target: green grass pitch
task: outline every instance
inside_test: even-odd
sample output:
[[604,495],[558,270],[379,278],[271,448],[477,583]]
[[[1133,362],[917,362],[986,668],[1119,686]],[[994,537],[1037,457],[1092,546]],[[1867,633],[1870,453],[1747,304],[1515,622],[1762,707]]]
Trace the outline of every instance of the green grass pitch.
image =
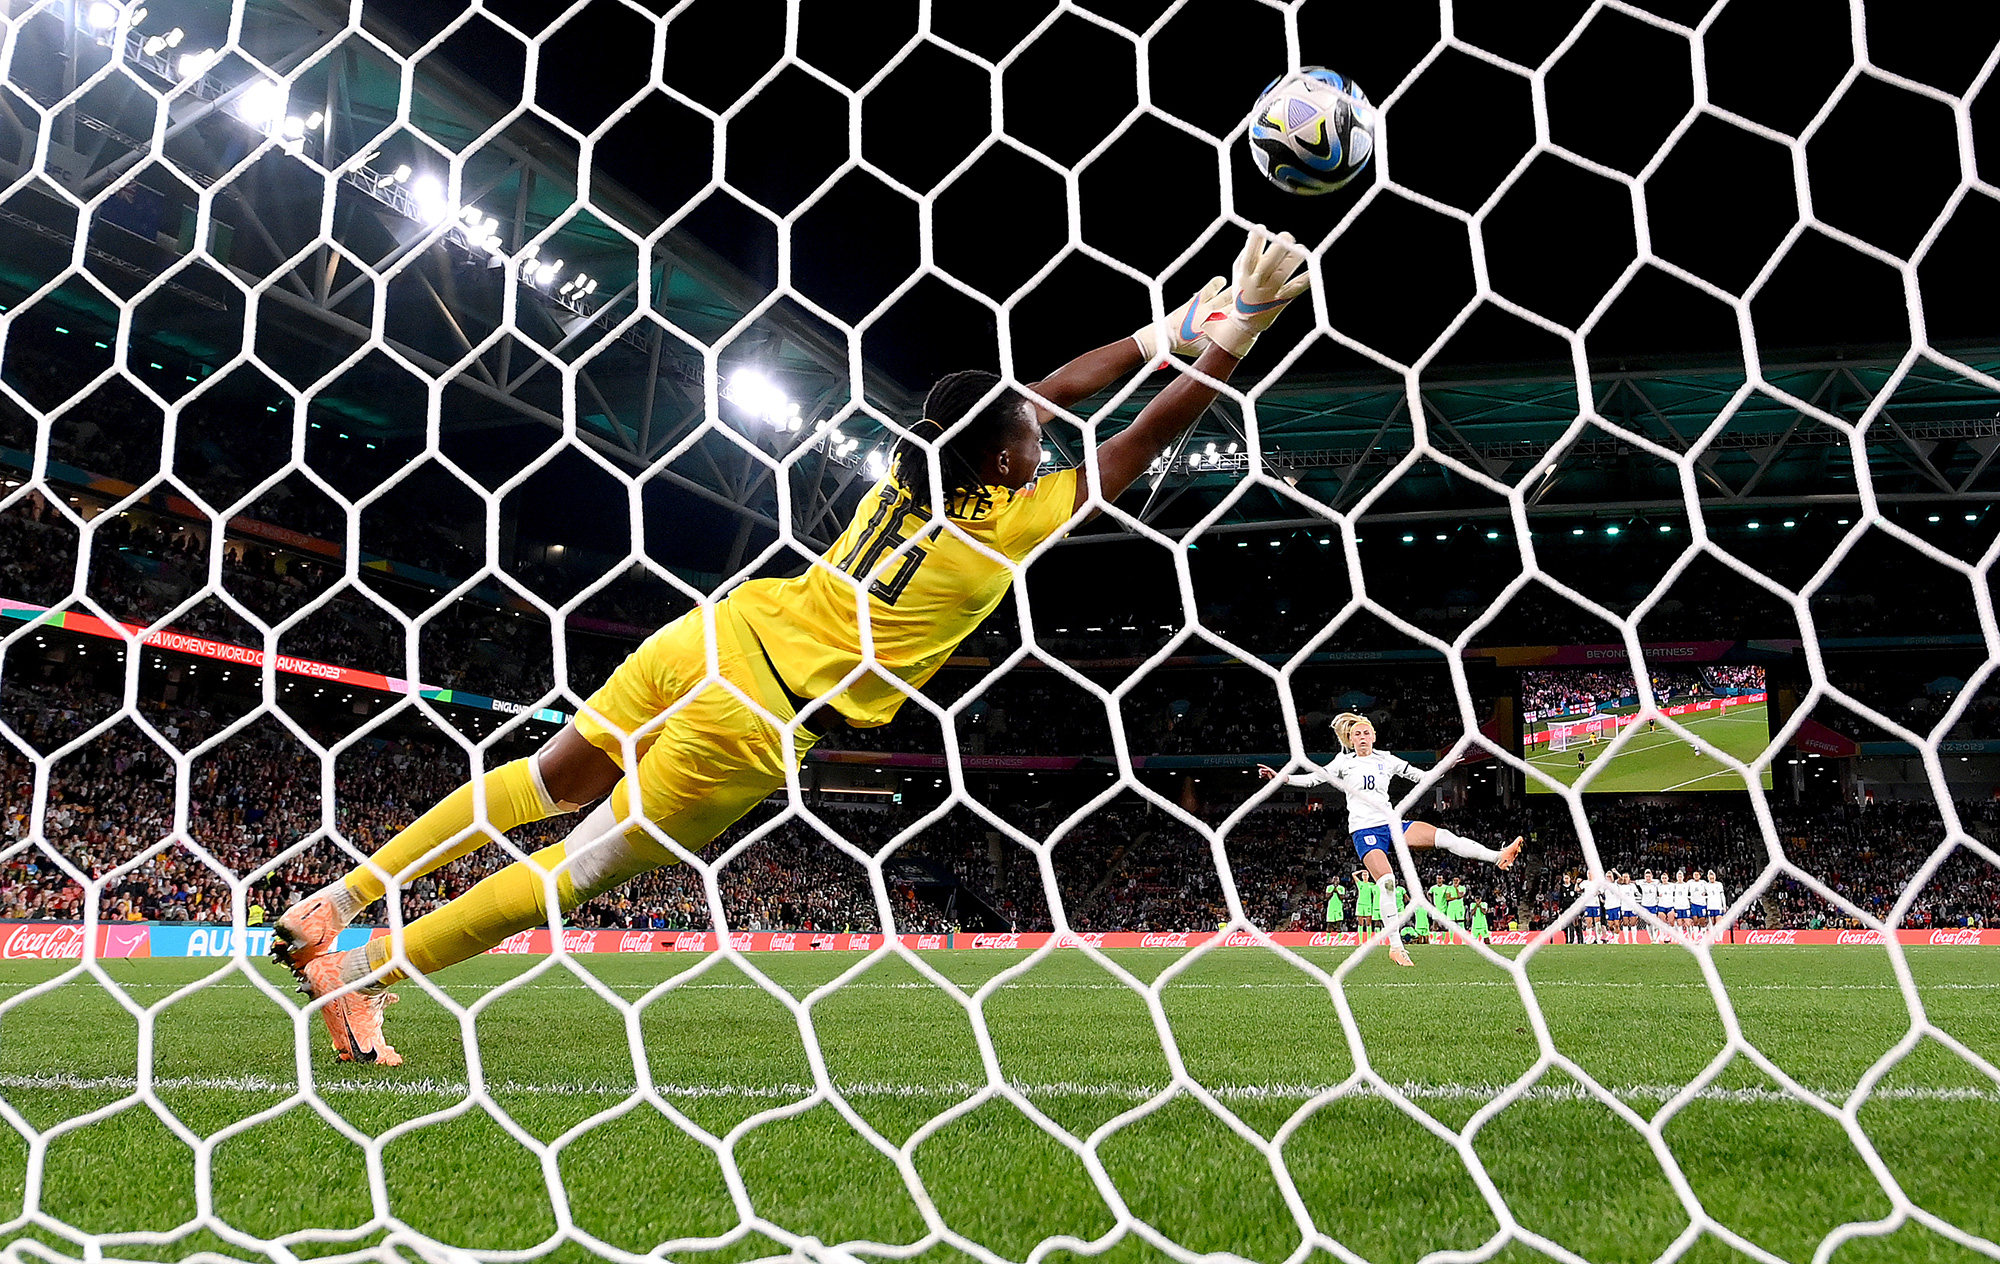
[[[1587,792],[1652,792],[1744,789],[1741,775],[1709,754],[1700,754],[1663,725],[1659,732],[1641,731],[1592,778]],[[1757,704],[1682,719],[1682,723],[1708,747],[1717,747],[1747,764],[1761,754],[1770,741],[1766,704]],[[1608,755],[1609,740],[1597,746],[1585,745],[1554,753],[1540,747],[1527,761],[1538,770],[1569,786]],[[1550,792],[1543,784],[1530,777],[1529,793]],[[1760,775],[1764,789],[1772,788],[1772,773],[1767,769]]]
[[[725,961],[656,999],[633,1024],[559,965],[509,992],[497,989],[540,961],[483,957],[439,977],[446,992],[473,1011],[485,1083],[523,1133],[545,1143],[601,1115],[555,1159],[576,1229],[634,1253],[672,1242],[672,1260],[745,1261],[783,1249],[757,1231],[717,1245],[741,1223],[719,1160],[650,1106],[604,1115],[633,1095],[635,1038],[665,1099],[715,1136],[801,1099],[815,1081],[798,1021],[777,998]],[[0,966],[0,1096],[24,1124],[41,1130],[123,1101],[132,1104],[49,1142],[38,1209],[87,1232],[160,1234],[106,1246],[106,1259],[291,1258],[186,1226],[198,1213],[195,1152],[134,1095],[139,1024],[93,979],[26,996],[56,963]],[[460,1110],[471,1069],[457,1017],[407,983],[389,1029],[409,1063],[397,1069],[337,1064],[315,1019],[310,1062],[324,1102],[369,1136],[423,1120],[383,1146],[379,1185],[390,1218],[473,1251],[535,1249],[574,1262],[535,1154],[481,1109]],[[1739,1056],[1710,1090],[1667,1121],[1662,1138],[1707,1215],[1781,1259],[1804,1262],[1835,1226],[1889,1216],[1892,1202],[1847,1133]],[[1554,1069],[1527,1095],[1478,1127],[1471,1145],[1519,1225],[1591,1261],[1655,1261],[1688,1229],[1688,1216],[1644,1135]],[[1404,1261],[1488,1243],[1500,1223],[1453,1147],[1378,1096],[1359,1092],[1309,1113],[1282,1150],[1299,1204],[1317,1229],[1368,1261]],[[1330,994],[1276,955],[1248,948],[1209,953],[1161,988],[1161,1008],[1186,1069],[1255,1135],[1268,1138],[1356,1066]],[[1448,1130],[1458,1130],[1539,1056],[1534,1023],[1510,976],[1464,949],[1416,949],[1414,971],[1370,955],[1343,986],[1372,1067]],[[1647,1120],[1725,1048],[1725,1024],[1693,956],[1669,947],[1553,947],[1527,970],[1553,1045]],[[1077,951],[1061,951],[988,999],[984,1009],[1002,1073],[1057,1125],[1087,1139],[1171,1083],[1170,1065],[1143,998]],[[1099,1138],[1103,1173],[1134,1216],[1188,1249],[1279,1262],[1299,1250],[1302,1234],[1268,1162],[1216,1114],[1185,1094]],[[159,1104],[198,1137],[285,1102],[297,1069],[291,1012],[232,971],[186,993],[215,963],[161,959],[104,963],[131,1005],[158,1006],[153,1085]],[[897,1148],[987,1079],[964,1006],[901,960],[883,959],[812,1008],[824,1068],[868,1126]],[[1885,948],[1741,947],[1714,953],[1744,1036],[1797,1082],[1839,1103],[1912,1026]],[[1057,1234],[1096,1241],[1118,1226],[1085,1165],[1013,1106],[995,1100],[938,1128],[910,1151],[914,1173],[949,1229],[1012,1261]],[[2000,1088],[1967,1061],[1925,1038],[1888,1073],[1857,1116],[1888,1174],[1913,1204],[1988,1242],[2000,1241]],[[732,1141],[747,1206],[772,1225],[827,1242],[922,1243],[927,1225],[898,1170],[828,1103],[750,1127]],[[301,1104],[214,1147],[213,1214],[231,1229],[268,1241],[312,1227],[365,1228],[376,1213],[363,1150]],[[1989,1062],[2000,1062],[2000,951],[1937,947],[1907,951],[1927,1020]],[[1986,1258],[1914,1222],[1836,1250],[1837,1262]],[[701,960],[690,955],[581,958],[616,995],[634,999]],[[858,955],[798,953],[753,959],[784,993],[801,998],[862,961]],[[969,989],[1024,959],[1018,952],[925,953],[950,982]],[[0,1147],[0,1207],[24,1203],[27,1145],[10,1129]],[[1183,956],[1168,950],[1114,953],[1117,965],[1149,983]],[[1752,1259],[1706,1233],[1681,1258],[1701,1263]],[[1127,1232],[1103,1259],[1167,1259],[1157,1246]],[[13,1221],[0,1241],[30,1237],[80,1255],[49,1226]],[[293,1244],[300,1257],[348,1253],[381,1241],[379,1227],[347,1245]],[[972,1257],[937,1241],[916,1258],[961,1261]],[[1307,958],[1331,970],[1347,953],[1313,950]],[[1515,1241],[1498,1258],[1544,1258]]]

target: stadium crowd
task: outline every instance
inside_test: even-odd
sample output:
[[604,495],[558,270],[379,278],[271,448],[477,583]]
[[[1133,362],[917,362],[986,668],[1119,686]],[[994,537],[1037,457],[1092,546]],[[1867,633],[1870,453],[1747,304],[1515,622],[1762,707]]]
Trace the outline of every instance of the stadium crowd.
[[[151,505],[97,524],[85,593],[111,615],[243,645],[263,644],[257,627],[206,588],[214,564],[222,588],[257,620],[276,623],[333,594],[280,638],[282,653],[400,676],[406,672],[405,627],[382,603],[412,617],[487,564],[477,531],[396,506],[432,493],[412,480],[362,515],[361,547],[401,566],[359,572],[362,592],[326,551],[278,544],[284,532],[344,542],[345,512],[301,472],[272,483],[288,450],[291,416],[213,391],[185,409],[170,467],[188,490],[279,530],[224,534]],[[174,767],[128,720],[61,763],[48,808],[50,842],[79,869],[100,876],[145,855],[102,891],[104,918],[214,921],[229,917],[228,873],[267,868],[248,899],[274,911],[352,863],[325,827],[366,852],[462,777],[458,750],[427,738],[363,739],[337,761],[330,819],[321,810],[322,766],[269,719],[194,762],[185,844],[160,845],[173,823]],[[1055,850],[1055,887],[1072,925],[1082,929],[1195,929],[1222,916],[1223,892],[1209,842],[1165,813],[1125,799],[1076,825]],[[1302,532],[1262,548],[1216,547],[1192,554],[1200,629],[1179,654],[1294,653],[1352,600],[1341,555]],[[1209,665],[1157,669],[1125,696],[1121,710],[1134,755],[1246,755],[1290,747],[1276,686],[1255,669]],[[934,929],[974,911],[1029,930],[1049,926],[1048,893],[1034,858],[961,809],[915,834],[898,849],[953,880],[890,884],[891,914],[902,929]],[[737,927],[874,929],[879,910],[861,869],[807,826],[787,821],[753,843],[723,873],[723,908]],[[542,696],[553,684],[548,621],[492,585],[454,599],[420,633],[420,671],[425,683],[520,701]],[[1939,837],[1934,810],[1894,805],[1780,810],[1787,856],[1866,908],[1886,910]],[[1318,928],[1324,885],[1353,869],[1336,803],[1325,811],[1266,810],[1237,823],[1223,845],[1250,916],[1270,928]],[[1344,708],[1369,712],[1392,750],[1440,750],[1463,734],[1459,705],[1442,670],[1384,664],[1299,667],[1289,682],[1308,750],[1324,746],[1324,720]],[[969,755],[1106,754],[1113,748],[1101,701],[1054,672],[1029,668],[994,683],[958,717],[960,748]],[[1037,629],[1040,649],[1071,660],[1108,691],[1132,665],[1188,623],[1177,584],[1065,584],[1064,625]],[[1544,923],[1562,907],[1560,875],[1582,865],[1565,810],[1533,803],[1510,811],[1459,808],[1427,817],[1479,838],[1531,834],[1538,863],[1505,875],[1438,856],[1425,869],[1466,883],[1500,923]],[[1591,808],[1600,846],[1615,865],[1716,867],[1734,894],[1766,863],[1744,814],[1607,802]],[[79,535],[68,514],[97,515],[87,475],[62,507],[35,491],[0,501],[0,596],[47,606],[73,600]],[[114,381],[63,413],[48,429],[49,457],[139,485],[161,473],[162,423],[153,405]],[[117,708],[77,663],[39,665],[17,651],[0,677],[0,715],[24,742],[47,751]],[[587,692],[630,650],[640,632],[680,614],[687,600],[635,575],[586,602],[567,637],[570,688]],[[1684,582],[1641,625],[1648,640],[1797,635],[1791,612],[1755,585]],[[1965,594],[1918,586],[1890,601],[1835,578],[1812,601],[1820,636],[1967,630]],[[1371,568],[1370,595],[1444,637],[1483,617],[1508,568],[1455,566],[1454,587],[1435,592],[1436,566]],[[691,871],[670,867],[577,910],[579,924],[686,927],[710,922]],[[1965,686],[1949,674],[1876,661],[1836,668],[1839,680],[1905,723],[1928,728]],[[75,917],[84,893],[44,852],[19,847],[0,861],[0,915]],[[1480,631],[1483,644],[1611,640],[1571,605],[1531,587]],[[1993,919],[2000,906],[1993,869],[1961,855],[1949,861],[1912,910],[1912,924]],[[348,496],[374,489],[408,459],[312,428],[306,440],[314,475]],[[1594,706],[1633,690],[1623,672],[1526,672],[1522,710]],[[184,750],[229,722],[227,699],[187,688],[178,704],[148,696],[146,719]],[[914,706],[885,730],[834,729],[825,748],[942,752],[938,723]],[[406,916],[458,895],[508,857],[491,847],[412,883]],[[526,546],[506,562],[510,577],[560,601],[595,576]],[[61,356],[11,355],[16,390],[46,408],[79,387]],[[914,809],[824,808],[842,834],[875,851],[911,823]],[[1661,669],[1654,689],[1674,697],[1761,684],[1762,668]],[[0,771],[7,846],[26,835],[32,765],[9,742]],[[1768,889],[1749,920],[1788,925],[1835,917],[1789,877]],[[0,447],[33,452],[39,426],[0,396]],[[1022,642],[1005,613],[968,642],[964,652],[1001,658]],[[1979,697],[1950,736],[2000,736],[2000,700]],[[1365,612],[1325,644],[1408,641]],[[946,703],[984,679],[978,669],[947,669],[934,691]],[[1051,805],[1022,814],[1023,829],[1043,837],[1060,815]],[[561,820],[517,832],[523,849],[561,836]],[[1863,738],[1884,734],[1845,711],[1827,722]],[[761,826],[755,814],[717,844],[718,852]],[[1496,691],[1475,681],[1475,707],[1484,719]],[[1961,808],[1988,829],[1993,804]],[[1084,564],[1058,549],[1038,566]],[[1235,806],[1211,793],[1211,813]]]
[[[289,732],[265,719],[190,763],[185,842],[173,835],[175,770],[160,748],[127,721],[60,761],[50,782],[46,837],[66,860],[93,877],[129,865],[101,890],[100,917],[125,920],[226,921],[232,915],[227,875],[254,874],[245,903],[278,910],[353,863],[325,827],[366,853],[462,779],[463,757],[439,742],[360,740],[334,761],[330,819],[322,813],[323,766]],[[1212,926],[1226,914],[1219,872],[1209,841],[1170,814],[1127,794],[1085,817],[1055,847],[1054,878],[1071,926],[1085,930],[1186,930]],[[1051,926],[1047,892],[1034,856],[961,807],[907,837],[893,854],[923,863],[886,870],[892,919],[905,931],[995,921],[1028,931]],[[878,929],[878,906],[864,869],[807,823],[791,818],[751,842],[721,873],[724,912],[737,929]],[[1222,846],[1248,915],[1268,929],[1321,929],[1324,884],[1345,879],[1355,866],[1340,802],[1309,802],[1250,814],[1227,832]],[[1776,828],[1788,860],[1879,917],[1942,837],[1933,808],[1895,804],[1777,809]],[[1523,808],[1459,807],[1411,814],[1490,841],[1527,833],[1535,861],[1507,873],[1435,854],[1419,860],[1425,876],[1463,881],[1499,924],[1546,925],[1564,906],[1557,875],[1583,872],[1582,854],[1564,805],[1531,802]],[[1769,862],[1748,813],[1593,800],[1590,824],[1607,863],[1632,869],[1717,868],[1733,899]],[[7,859],[0,861],[0,917],[65,918],[80,915],[82,889],[39,848],[15,846],[27,835],[34,783],[32,764],[9,746],[0,769]],[[576,925],[698,927],[712,924],[697,874],[671,866],[576,910]],[[1961,852],[1926,887],[1905,922],[1913,926],[1991,923],[2000,913],[2000,872]],[[49,743],[78,733],[110,705],[85,686],[5,682],[8,721],[22,736]],[[917,822],[923,809],[916,805],[816,808],[835,831],[874,855]],[[511,858],[490,846],[415,881],[404,895],[406,918],[447,901]],[[1781,877],[1748,914],[1749,925],[1841,924],[1842,918],[1792,877]],[[219,730],[220,719],[193,709],[149,706],[145,716],[176,748],[189,749]],[[1030,837],[1045,838],[1066,813],[1054,778],[1037,791],[1054,797],[1015,822]],[[1218,774],[1204,798],[1207,818],[1219,822],[1255,785]],[[527,851],[563,836],[574,818],[560,818],[514,832],[514,844]],[[2000,838],[2000,810],[1986,802],[1959,805],[1970,828]],[[773,809],[760,809],[717,842],[715,856],[765,826]]]
[[[1521,673],[1520,696],[1524,716],[1532,718],[1556,715],[1590,714],[1601,707],[1637,697],[1636,682],[1630,670],[1610,671],[1575,668],[1528,669]],[[1707,666],[1696,669],[1655,669],[1648,674],[1655,698],[1662,702],[1717,696],[1725,692],[1765,688],[1765,669],[1760,666]]]

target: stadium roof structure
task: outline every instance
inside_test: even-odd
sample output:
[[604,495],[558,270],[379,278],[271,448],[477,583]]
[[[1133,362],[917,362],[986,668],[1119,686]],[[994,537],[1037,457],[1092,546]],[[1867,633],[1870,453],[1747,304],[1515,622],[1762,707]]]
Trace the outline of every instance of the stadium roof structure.
[[[255,326],[255,356],[284,391],[380,437],[423,435],[433,415],[451,435],[518,426],[563,430],[628,469],[644,469],[696,432],[717,402],[708,397],[702,344],[711,345],[725,375],[732,361],[753,363],[799,393],[801,417],[824,418],[846,402],[850,358],[846,345],[601,173],[578,170],[578,138],[552,117],[500,101],[437,55],[414,58],[406,112],[400,64],[417,46],[373,20],[356,32],[341,7],[316,0],[250,0],[235,43],[289,83],[279,101],[256,95],[268,78],[237,52],[185,63],[198,47],[225,44],[226,7],[171,6],[188,29],[172,48],[149,44],[169,19],[124,32],[122,66],[81,4],[46,10],[21,25],[13,72],[52,116],[47,178],[22,182],[0,207],[0,278],[15,306],[68,267],[79,226],[77,203],[98,200],[82,270],[41,300],[110,334],[120,317],[104,291],[126,300],[151,287],[131,318],[134,343],[169,344],[212,367],[247,373],[245,327]],[[770,471],[735,443],[711,434],[655,476],[726,508],[760,517]],[[36,119],[0,117],[0,173],[20,182],[36,144]],[[862,459],[821,449],[798,467],[804,486],[846,487]],[[760,437],[773,453],[824,437],[780,420]],[[863,372],[881,409],[902,413],[911,401],[885,374]],[[380,349],[350,362],[370,338],[379,303],[385,335]],[[250,158],[251,150],[289,124],[295,139]],[[206,255],[191,254],[196,232],[206,232]],[[248,291],[261,285],[253,321]]]
[[[1676,455],[1701,447],[1694,465],[1696,494],[1705,511],[1856,504],[1856,461],[1866,462],[1878,500],[1890,504],[2000,496],[2000,396],[1942,360],[1861,357],[1765,365],[1761,387],[1748,388],[1741,365],[1596,372],[1581,410],[1575,374],[1528,369],[1439,377],[1419,385],[1429,444],[1464,466],[1511,485],[1533,478],[1524,498],[1530,516],[1685,512],[1687,501],[1674,464],[1591,419],[1599,417]],[[1287,378],[1258,396],[1257,411],[1265,470],[1334,511],[1350,512],[1393,473],[1396,480],[1365,505],[1366,518],[1390,520],[1501,518],[1511,512],[1500,497],[1436,459],[1409,460],[1417,435],[1410,418],[1410,391],[1399,382]],[[1170,536],[1207,517],[1250,466],[1248,446],[1235,410],[1217,407],[1150,474],[1141,519]],[[1229,531],[1323,525],[1325,519],[1268,493],[1244,498],[1208,529]],[[2000,350],[1966,353],[1965,367],[2000,377]]]
[[[113,329],[119,316],[105,295],[150,294],[131,313],[131,341],[169,344],[217,369],[272,377],[275,391],[384,437],[572,430],[593,451],[770,530],[779,511],[767,457],[814,446],[793,468],[794,525],[809,542],[833,538],[886,417],[911,418],[921,391],[852,352],[825,311],[753,277],[690,229],[689,204],[667,214],[579,159],[583,134],[544,108],[502,99],[444,55],[371,20],[363,31],[332,0],[250,0],[231,44],[224,6],[164,3],[188,33],[174,48],[156,45],[165,15],[137,30],[95,31],[84,4],[43,11],[20,26],[12,73],[51,115],[47,176],[21,184],[0,205],[0,280],[14,305],[67,268],[79,229],[77,202],[99,200],[82,263],[91,280],[72,278],[42,300]],[[1531,513],[1672,512],[1686,505],[1671,463],[1578,417],[1613,420],[1672,453],[1703,442],[1696,493],[1711,508],[1852,503],[1855,462],[1865,461],[1884,501],[1980,497],[1999,489],[2000,399],[1946,361],[1854,350],[1766,359],[1760,388],[1745,391],[1742,365],[1692,358],[1592,373],[1584,402],[1568,366],[1448,367],[1426,377],[1415,395],[1432,444],[1466,467],[1511,483],[1532,476]],[[1262,461],[1301,495],[1348,513],[1395,474],[1365,512],[1404,519],[1503,516],[1505,502],[1438,460],[1413,461],[1412,391],[1387,372],[1289,372],[1258,397]],[[1240,415],[1218,405],[1170,453],[1127,503],[1147,525],[1175,535],[1206,519],[1251,466]],[[1209,528],[1237,531],[1323,523],[1298,502],[1262,491],[1239,498]],[[24,110],[0,121],[0,171],[15,182],[26,172],[38,122]],[[730,373],[750,366],[798,408],[760,417],[756,400],[731,401]],[[2000,374],[2000,349],[1952,350],[1977,373]],[[1079,459],[1074,434],[1050,428],[1059,463]],[[1822,417],[1851,421],[1874,417],[1860,441]],[[287,82],[278,100],[245,51]],[[1103,518],[1079,540],[1130,534]],[[358,359],[379,313],[385,340]],[[1129,417],[1155,388],[1151,383],[1115,414]],[[829,441],[825,427],[838,417],[852,434]],[[703,427],[720,412],[737,434]],[[742,216],[775,218],[741,198]],[[205,59],[196,46],[242,49]],[[850,410],[853,380],[867,397]]]

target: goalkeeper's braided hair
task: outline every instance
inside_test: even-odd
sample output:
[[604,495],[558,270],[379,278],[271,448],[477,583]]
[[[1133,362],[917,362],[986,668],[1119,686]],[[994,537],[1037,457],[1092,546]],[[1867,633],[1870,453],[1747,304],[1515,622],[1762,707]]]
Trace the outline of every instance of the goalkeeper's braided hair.
[[993,393],[1003,379],[990,372],[971,370],[950,374],[936,381],[924,403],[924,418],[911,427],[912,438],[900,438],[894,450],[891,468],[893,480],[918,500],[929,500],[931,454],[916,438],[937,446],[940,437],[970,412],[973,419],[937,449],[944,461],[940,480],[947,499],[957,492],[974,492],[985,484],[981,472],[986,455],[1004,442],[1007,424],[1027,398],[1012,388]]

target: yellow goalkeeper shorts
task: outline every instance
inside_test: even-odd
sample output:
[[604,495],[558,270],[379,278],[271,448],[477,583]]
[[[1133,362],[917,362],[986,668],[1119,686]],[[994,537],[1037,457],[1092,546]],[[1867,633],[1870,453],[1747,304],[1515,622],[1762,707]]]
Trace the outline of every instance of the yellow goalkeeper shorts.
[[[574,718],[579,733],[616,761],[627,774],[613,793],[613,808],[621,818],[631,813],[630,794],[636,782],[642,815],[688,851],[698,851],[765,798],[786,785],[788,769],[780,730],[761,718],[719,682],[708,680],[703,615],[698,608],[656,632],[624,661]],[[714,606],[718,673],[781,721],[793,719],[795,708],[748,625],[725,598]],[[635,846],[659,850],[664,861],[675,858],[636,823],[626,834]],[[795,757],[801,761],[818,738],[801,728],[795,730]],[[636,771],[627,758],[626,736],[631,735]]]

